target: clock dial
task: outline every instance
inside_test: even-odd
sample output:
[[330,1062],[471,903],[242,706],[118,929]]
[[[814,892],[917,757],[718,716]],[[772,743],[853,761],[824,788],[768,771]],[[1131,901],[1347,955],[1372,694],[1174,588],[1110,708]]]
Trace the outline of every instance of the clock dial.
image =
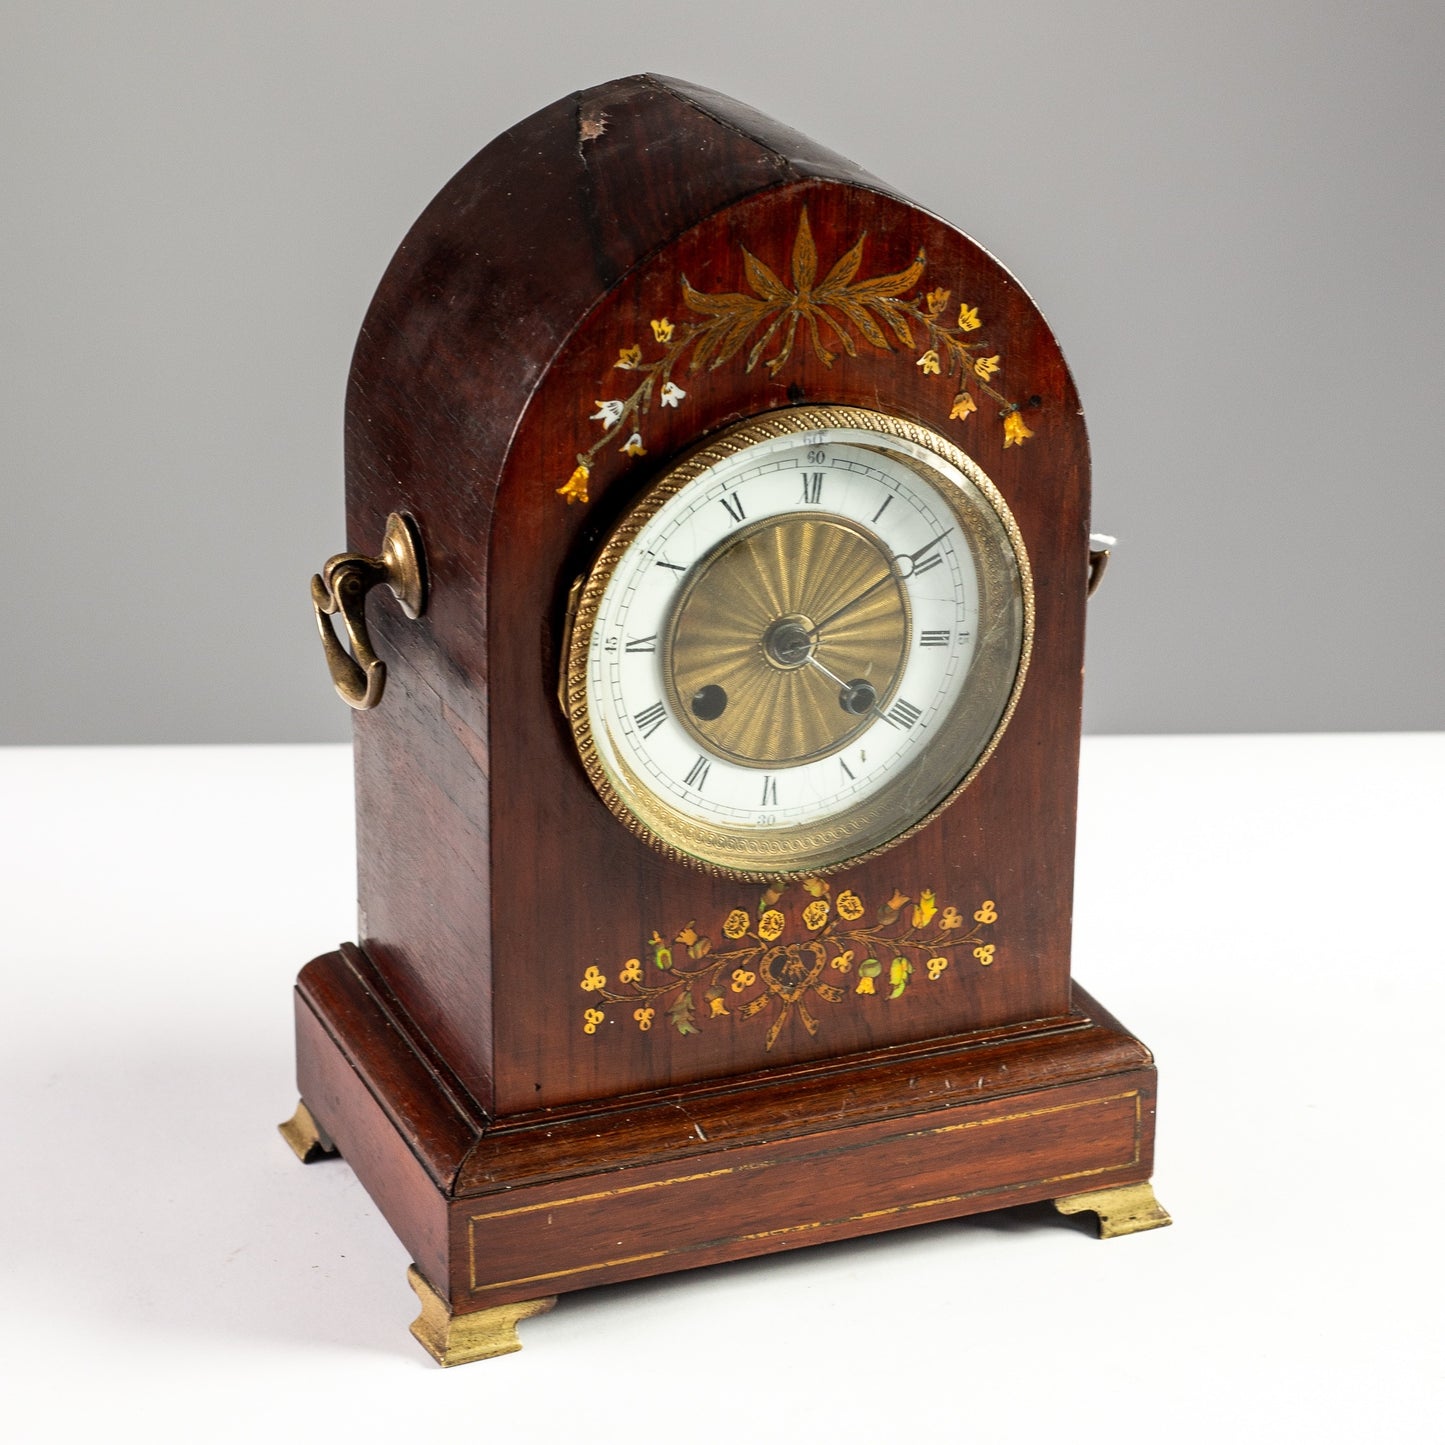
[[893,418],[846,408],[808,408],[780,413],[733,430],[670,470],[620,524],[582,589],[570,638],[564,685],[583,758],[603,797],[626,822],[666,850],[720,870],[762,877],[828,868],[886,846],[915,828],[965,784],[993,746],[1012,708],[1026,665],[1032,605],[1022,541],[1001,497],[973,463],[939,436]]

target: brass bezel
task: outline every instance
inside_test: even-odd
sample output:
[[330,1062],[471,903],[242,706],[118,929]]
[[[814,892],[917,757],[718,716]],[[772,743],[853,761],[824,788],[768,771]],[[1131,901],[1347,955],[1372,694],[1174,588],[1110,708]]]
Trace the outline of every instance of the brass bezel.
[[[602,801],[627,829],[667,857],[713,875],[760,881],[831,873],[881,854],[925,828],[962,794],[993,754],[1013,714],[1027,674],[1034,637],[1035,609],[1031,570],[1023,539],[1009,506],[988,477],[970,457],[932,430],[884,413],[846,406],[809,406],[768,413],[737,424],[689,451],[646,489],[607,536],[592,567],[571,589],[558,695],[589,778]],[[914,445],[958,470],[987,502],[1007,539],[1016,569],[1024,616],[1017,663],[1005,704],[984,745],[961,778],[927,810],[891,836],[840,855],[836,850],[846,837],[859,835],[938,743],[901,771],[894,781],[841,817],[761,833],[754,829],[740,835],[716,824],[703,826],[674,812],[623,765],[624,777],[616,780],[599,753],[587,704],[587,678],[593,630],[608,584],[639,534],[669,500],[707,470],[758,443],[837,429],[861,430]],[[947,494],[940,493],[964,523],[979,520]],[[928,479],[936,488],[948,480],[934,472]],[[962,711],[963,694],[947,721]],[[974,552],[981,569],[988,556]],[[927,464],[905,456],[918,470]]]

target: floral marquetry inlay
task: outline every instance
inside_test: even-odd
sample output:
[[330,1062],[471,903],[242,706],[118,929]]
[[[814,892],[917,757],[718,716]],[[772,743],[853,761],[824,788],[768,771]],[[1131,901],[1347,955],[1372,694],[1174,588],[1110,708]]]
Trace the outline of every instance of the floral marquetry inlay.
[[954,389],[948,419],[965,423],[984,399],[995,407],[1004,429],[1004,446],[1020,445],[1032,436],[1018,405],[991,384],[1003,368],[1002,356],[985,338],[973,336],[986,325],[977,308],[944,286],[919,291],[927,259],[922,251],[902,270],[870,277],[862,274],[866,232],[819,278],[819,260],[806,209],[802,211],[792,250],[789,282],[748,250],[740,247],[748,292],[706,293],[680,277],[680,302],[697,320],[652,317],[648,334],[619,348],[612,370],[634,381],[627,395],[594,400],[589,418],[604,429],[595,442],[577,457],[575,470],[557,491],[569,504],[588,501],[588,482],[599,452],[612,445],[631,458],[647,455],[643,429],[655,400],[662,407],[680,408],[688,393],[677,378],[726,365],[741,356],[747,373],[761,365],[774,376],[784,369],[801,342],[827,367],[842,355],[857,357],[860,341],[879,351],[918,353],[913,364],[923,373]]
[[789,901],[784,885],[768,886],[752,910],[736,906],[719,922],[720,947],[691,920],[669,939],[653,929],[643,954],[620,964],[614,984],[595,963],[584,970],[579,987],[592,998],[581,1019],[584,1033],[595,1036],[611,1004],[644,1032],[664,1013],[680,1036],[697,1034],[708,1021],[735,1015],[739,1020],[770,1019],[764,1047],[770,1051],[794,1016],[812,1036],[821,1026],[808,1007],[854,1000],[858,1007],[879,1007],[902,997],[912,985],[937,983],[954,964],[989,967],[997,960],[997,945],[985,936],[1000,917],[994,900],[985,900],[967,918],[954,905],[941,906],[933,889],[924,888],[914,897],[897,890],[874,908],[871,922],[867,901],[851,888],[833,895],[828,881],[810,877],[801,883],[801,896]]

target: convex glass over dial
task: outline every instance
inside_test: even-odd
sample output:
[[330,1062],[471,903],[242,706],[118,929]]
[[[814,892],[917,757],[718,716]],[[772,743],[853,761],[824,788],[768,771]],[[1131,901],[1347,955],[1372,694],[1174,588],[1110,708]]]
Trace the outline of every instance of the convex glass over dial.
[[758,877],[817,871],[881,849],[917,828],[967,784],[997,742],[1023,683],[1032,631],[1032,594],[1023,542],[1002,497],[971,459],[933,432],[877,412],[831,407],[790,409],[738,426],[691,454],[659,480],[621,521],[574,597],[561,693],[585,764],[602,798],[624,822],[663,850],[715,869]]

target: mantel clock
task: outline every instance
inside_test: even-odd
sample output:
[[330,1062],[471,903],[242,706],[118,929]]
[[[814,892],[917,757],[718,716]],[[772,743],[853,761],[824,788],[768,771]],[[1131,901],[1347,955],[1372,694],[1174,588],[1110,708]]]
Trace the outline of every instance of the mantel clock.
[[965,236],[840,157],[719,94],[643,75],[560,100],[491,143],[440,192],[404,240],[372,301],[354,356],[345,415],[348,551],[330,560],[311,590],[333,681],[355,711],[360,937],[303,969],[296,992],[300,1108],[282,1131],[305,1158],[339,1149],[412,1254],[420,1341],[444,1364],[516,1349],[515,1322],[580,1288],[1033,1201],[1096,1212],[1106,1234],[1167,1224],[1150,1191],[1156,1074],[1148,1051],[1070,980],[1070,923],[1085,601],[1102,556],[1090,547],[1085,423],[1062,354],[1038,310],[1006,270]]

